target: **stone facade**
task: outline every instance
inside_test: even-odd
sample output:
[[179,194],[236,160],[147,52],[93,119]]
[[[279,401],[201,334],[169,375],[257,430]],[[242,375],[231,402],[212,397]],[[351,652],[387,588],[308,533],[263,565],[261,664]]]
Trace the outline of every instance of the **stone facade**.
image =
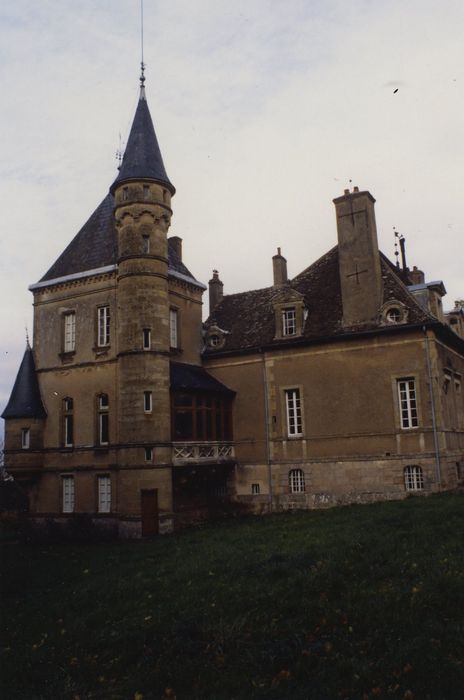
[[441,300],[445,290],[442,282],[426,283],[422,271],[397,268],[378,251],[373,195],[355,189],[334,200],[339,245],[290,281],[280,248],[272,260],[273,284],[268,288],[227,296],[216,269],[210,282],[210,318],[202,325],[202,295],[206,287],[195,279],[182,260],[182,240],[168,236],[175,190],[166,175],[143,88],[121,169],[107,196],[75,238],[42,279],[31,287],[34,297],[34,344],[27,349],[4,417],[6,421],[6,467],[27,496],[31,517],[38,521],[53,517],[62,523],[82,513],[125,538],[156,534],[229,510],[234,503],[256,512],[293,508],[311,508],[397,498],[458,487],[464,476],[464,313],[462,304],[445,316]]

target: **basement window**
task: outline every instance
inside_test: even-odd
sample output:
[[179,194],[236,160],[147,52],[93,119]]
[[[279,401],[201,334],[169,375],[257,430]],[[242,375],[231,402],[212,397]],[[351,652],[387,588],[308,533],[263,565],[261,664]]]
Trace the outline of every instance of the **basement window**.
[[420,466],[407,466],[404,471],[405,489],[408,491],[414,491],[423,490],[424,486],[424,482],[423,471]]
[[253,483],[251,486],[251,491],[252,495],[259,495],[260,493],[260,484],[258,483]]
[[305,489],[305,481],[304,474],[303,470],[299,469],[292,469],[289,473],[289,487],[290,493],[304,493]]

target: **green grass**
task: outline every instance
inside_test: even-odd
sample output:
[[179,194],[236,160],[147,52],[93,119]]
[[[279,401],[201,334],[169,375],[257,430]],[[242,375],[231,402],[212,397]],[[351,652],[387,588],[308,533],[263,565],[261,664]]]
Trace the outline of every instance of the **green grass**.
[[8,544],[3,547],[2,634],[2,698],[34,700],[164,698],[218,700],[261,698],[301,700],[399,698],[421,700],[460,700],[464,695],[464,495],[447,495],[372,505],[244,518],[143,542],[128,544],[29,546]]

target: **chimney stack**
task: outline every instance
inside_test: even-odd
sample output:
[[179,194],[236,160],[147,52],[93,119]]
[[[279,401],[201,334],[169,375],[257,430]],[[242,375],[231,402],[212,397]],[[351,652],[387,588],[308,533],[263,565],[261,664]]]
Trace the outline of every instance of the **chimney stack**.
[[365,191],[360,192],[358,187],[354,187],[353,192],[345,190],[344,195],[333,200],[336,209],[338,240],[339,270],[343,311],[343,326],[349,326],[367,324],[376,320],[383,301],[383,288],[374,209],[375,200],[369,192]]
[[209,308],[210,314],[216,306],[222,301],[223,295],[223,282],[219,279],[219,275],[217,270],[213,270],[213,278],[209,282]]
[[409,271],[409,276],[411,281],[413,285],[422,284],[425,282],[425,276],[423,271],[418,269],[415,265],[411,271]]
[[279,246],[277,249],[277,254],[273,256],[273,285],[276,286],[286,283],[288,279],[287,274],[287,261],[281,254],[281,249]]
[[182,262],[182,238],[181,238],[177,236],[173,236],[168,239],[175,253],[181,262]]

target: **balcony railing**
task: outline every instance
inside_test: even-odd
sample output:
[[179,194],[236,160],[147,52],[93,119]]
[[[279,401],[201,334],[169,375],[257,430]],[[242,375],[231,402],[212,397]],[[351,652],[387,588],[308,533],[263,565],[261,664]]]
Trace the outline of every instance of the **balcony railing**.
[[229,461],[234,459],[234,448],[232,442],[179,442],[173,444],[173,464],[203,463],[213,463]]

